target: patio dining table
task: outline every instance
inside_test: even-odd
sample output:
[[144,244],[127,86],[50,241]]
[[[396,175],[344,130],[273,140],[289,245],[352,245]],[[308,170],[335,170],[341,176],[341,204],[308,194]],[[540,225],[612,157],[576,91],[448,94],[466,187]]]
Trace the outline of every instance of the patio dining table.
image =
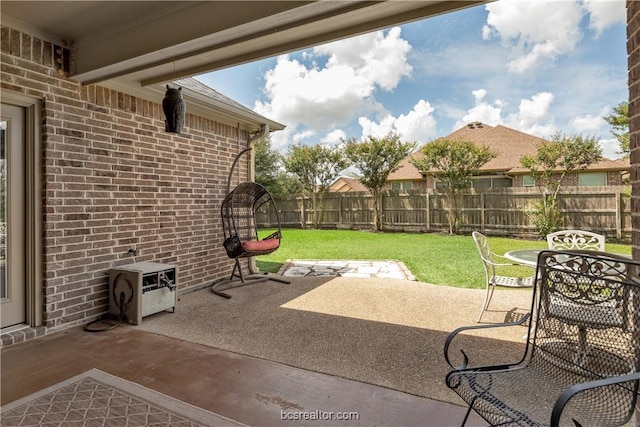
[[[520,249],[516,250],[509,251],[504,254],[504,257],[516,263],[527,266],[536,267],[537,263],[538,256],[542,249]],[[610,253],[616,256],[621,256],[631,258],[631,254],[624,254]]]
[[520,249],[516,250],[509,251],[504,254],[504,257],[516,263],[532,267],[536,267],[539,253],[543,250],[540,249]]

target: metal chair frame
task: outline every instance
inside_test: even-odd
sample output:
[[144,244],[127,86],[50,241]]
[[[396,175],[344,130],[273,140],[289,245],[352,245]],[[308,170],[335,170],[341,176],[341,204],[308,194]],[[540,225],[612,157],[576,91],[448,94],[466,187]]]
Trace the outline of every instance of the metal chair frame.
[[506,258],[491,251],[487,238],[480,232],[474,231],[472,235],[484,267],[486,283],[486,294],[477,322],[480,322],[482,316],[487,309],[492,298],[495,287],[516,288],[531,288],[533,285],[533,277],[524,277],[497,275],[497,267],[520,267],[521,265],[510,262]]
[[562,230],[548,234],[546,237],[548,244],[548,248],[552,250],[588,250],[605,251],[605,236],[588,231],[580,230],[571,229],[567,230]]
[[[540,252],[537,265],[534,291],[529,315],[517,322],[492,325],[480,325],[458,328],[449,335],[444,346],[445,361],[453,368],[446,377],[446,384],[468,404],[468,411],[461,425],[465,424],[472,409],[491,425],[510,426],[620,426],[630,421],[636,410],[640,380],[640,262],[598,251],[547,251]],[[476,364],[472,366],[459,338],[463,332],[523,325],[528,321],[528,335],[521,358],[512,362],[504,361],[491,365]],[[454,346],[462,353],[462,362],[458,366],[452,361]]]

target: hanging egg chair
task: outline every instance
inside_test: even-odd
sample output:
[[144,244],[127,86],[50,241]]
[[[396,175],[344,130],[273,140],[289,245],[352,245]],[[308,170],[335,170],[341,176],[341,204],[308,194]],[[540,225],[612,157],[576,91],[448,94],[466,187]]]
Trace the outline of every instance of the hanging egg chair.
[[[287,284],[291,282],[267,274],[252,271],[252,263],[250,259],[247,263],[251,275],[244,275],[240,259],[270,254],[280,247],[281,237],[281,230],[279,213],[276,205],[271,195],[265,187],[253,181],[239,183],[231,192],[229,190],[234,168],[240,157],[244,154],[250,152],[251,148],[247,148],[239,153],[232,166],[227,185],[227,194],[221,206],[220,212],[224,236],[223,246],[229,258],[236,260],[230,277],[219,279],[212,284],[212,292],[227,299],[232,297],[219,288],[225,287],[225,289],[268,280],[272,280]],[[270,231],[277,230],[267,235],[260,224],[268,224]],[[236,279],[240,280],[239,284]]]
[[[275,202],[266,188],[256,182],[243,182],[237,186],[225,197],[221,209],[221,215],[225,238],[223,244],[228,256],[233,259],[269,254],[277,249],[280,245],[281,233],[279,225],[279,216]],[[261,239],[257,220],[259,215],[266,216],[275,215],[278,226],[277,231]]]

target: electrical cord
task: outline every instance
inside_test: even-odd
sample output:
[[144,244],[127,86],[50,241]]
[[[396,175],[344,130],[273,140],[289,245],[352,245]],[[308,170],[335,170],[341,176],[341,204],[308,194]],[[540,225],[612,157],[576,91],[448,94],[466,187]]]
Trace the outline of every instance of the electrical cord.
[[[108,316],[100,316],[99,318],[93,321],[86,325],[82,328],[87,332],[98,332],[107,331],[119,326],[121,322],[120,320],[114,322],[110,321],[106,321]],[[101,327],[96,326],[99,322],[106,326],[99,326]]]
[[[129,298],[127,300],[125,292],[121,290],[119,294],[119,298],[116,298],[117,284],[121,278],[121,273],[116,276],[114,280],[114,284],[112,293],[114,301],[118,300],[119,312],[118,317],[116,322],[105,320],[111,315],[102,316],[86,325],[85,325],[84,330],[88,332],[99,332],[111,330],[120,325],[126,317],[125,313],[134,296],[134,291],[132,283],[125,277],[122,278],[125,281],[130,292]],[[106,326],[98,327],[94,325],[101,323]]]

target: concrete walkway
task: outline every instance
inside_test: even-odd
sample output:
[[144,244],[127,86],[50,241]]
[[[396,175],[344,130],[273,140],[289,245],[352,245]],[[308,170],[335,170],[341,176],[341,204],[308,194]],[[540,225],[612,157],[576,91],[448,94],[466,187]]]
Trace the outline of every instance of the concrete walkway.
[[393,279],[410,280],[415,281],[416,279],[406,266],[402,262],[389,260],[357,260],[289,260],[279,269],[279,274],[290,277],[304,277],[309,276],[326,277],[370,278],[375,277]]

